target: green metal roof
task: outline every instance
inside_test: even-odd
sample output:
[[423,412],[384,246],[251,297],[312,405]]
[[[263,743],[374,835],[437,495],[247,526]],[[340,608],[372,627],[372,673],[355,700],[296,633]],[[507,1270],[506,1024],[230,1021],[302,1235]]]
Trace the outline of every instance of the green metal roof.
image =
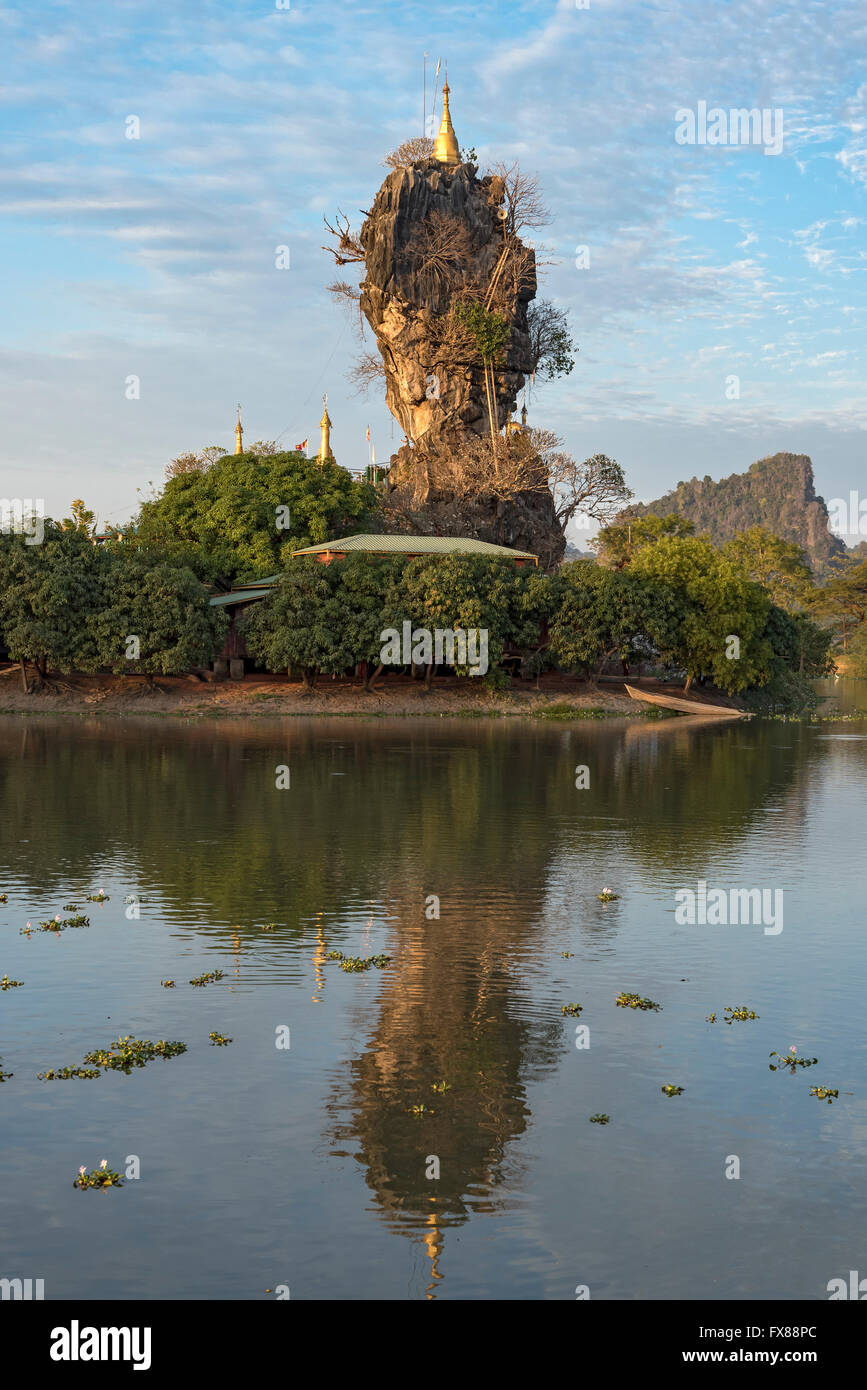
[[210,599],[210,606],[222,606],[260,599],[266,596],[266,590],[261,588],[249,588],[242,590],[224,593]]
[[328,552],[337,553],[363,552],[377,554],[470,554],[517,559],[538,559],[534,554],[466,537],[412,536],[401,534],[357,534],[295,551],[292,555],[311,555]]

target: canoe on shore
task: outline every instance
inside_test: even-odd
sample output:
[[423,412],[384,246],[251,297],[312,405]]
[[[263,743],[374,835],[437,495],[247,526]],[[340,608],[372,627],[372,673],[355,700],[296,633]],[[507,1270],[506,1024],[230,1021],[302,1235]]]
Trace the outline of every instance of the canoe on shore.
[[624,688],[631,698],[682,713],[717,717],[748,718],[752,716],[747,712],[727,706],[721,706],[698,700],[645,690],[626,684]]

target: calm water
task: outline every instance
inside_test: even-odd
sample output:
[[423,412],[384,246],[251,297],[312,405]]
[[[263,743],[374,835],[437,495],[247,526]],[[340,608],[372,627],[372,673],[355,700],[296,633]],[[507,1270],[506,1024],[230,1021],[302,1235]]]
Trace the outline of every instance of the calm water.
[[[867,1266],[864,836],[867,725],[581,723],[557,726],[515,721],[80,721],[41,718],[0,720],[1,886],[0,969],[24,984],[0,994],[0,1056],[12,1079],[0,1087],[0,1276],[43,1278],[50,1297],[269,1299],[282,1283],[294,1299],[569,1298],[585,1283],[594,1298],[827,1298],[827,1280]],[[785,927],[677,925],[674,893],[702,879],[717,887],[783,889]],[[184,1056],[90,1081],[38,1082],[36,1072],[73,1063],[122,1034],[186,1041]],[[140,1157],[142,1177],[106,1193],[73,1190],[78,1165],[122,1167],[128,1154]],[[71,901],[91,914],[89,930],[18,934]],[[793,1046],[821,1064],[795,1074],[769,1072],[768,1053]],[[388,968],[350,975],[324,956],[390,954]],[[663,1005],[658,1014],[614,1007],[619,991],[634,991]],[[575,1049],[576,1019],[560,1015],[570,1001],[581,1003],[590,1049]],[[759,1020],[723,1024],[725,1005],[753,1008]],[[809,1096],[816,1083],[840,1089],[833,1106]],[[202,990],[187,981],[216,968],[226,977]],[[123,902],[132,893],[145,898],[136,921]],[[278,766],[290,767],[291,788],[275,789]],[[589,767],[590,788],[575,789],[575,768]],[[740,1180],[724,1177],[729,1155],[740,1159]],[[228,1048],[208,1045],[211,1029],[231,1036]],[[274,1046],[280,1027],[292,1030],[289,1051]],[[440,897],[440,919],[426,918],[426,899]],[[621,896],[605,906],[596,899],[603,885]],[[671,1100],[659,1088],[669,1082],[686,1088]],[[102,886],[111,902],[82,903]]]

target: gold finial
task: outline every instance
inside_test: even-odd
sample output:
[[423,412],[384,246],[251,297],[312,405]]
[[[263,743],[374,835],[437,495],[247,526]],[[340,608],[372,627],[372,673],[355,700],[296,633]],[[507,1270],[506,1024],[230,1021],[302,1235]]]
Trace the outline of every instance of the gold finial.
[[235,445],[234,454],[239,455],[243,453],[243,433],[241,421],[241,407],[239,403],[238,408],[238,418],[235,430],[236,441]]
[[331,448],[330,437],[331,421],[327,409],[327,392],[323,397],[324,409],[322,418],[320,422],[321,438],[320,450],[318,456],[318,460],[320,464],[330,461],[334,461]]
[[446,78],[443,88],[443,115],[439,131],[434,146],[434,158],[445,164],[460,164],[460,152],[456,135],[452,123],[449,107],[449,95],[450,89]]

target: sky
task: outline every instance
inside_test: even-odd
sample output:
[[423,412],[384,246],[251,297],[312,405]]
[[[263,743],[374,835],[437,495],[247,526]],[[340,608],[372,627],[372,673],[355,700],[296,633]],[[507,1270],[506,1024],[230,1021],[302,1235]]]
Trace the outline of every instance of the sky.
[[[324,289],[336,277],[322,220],[341,209],[357,227],[385,176],[385,153],[422,129],[424,53],[430,82],[438,57],[448,61],[452,115],[460,144],[486,162],[515,160],[540,178],[553,219],[533,236],[546,265],[539,293],[567,310],[579,353],[570,376],[532,388],[529,422],[557,430],[576,458],[602,452],[619,460],[637,497],[647,501],[693,475],[718,479],[778,450],[810,454],[825,499],[867,494],[865,471],[867,281],[867,6],[863,0],[541,0],[427,4],[312,0],[115,0],[0,5],[0,143],[0,263],[4,268],[0,340],[0,484],[4,497],[43,498],[48,515],[65,515],[76,496],[110,522],[128,519],[175,455],[214,443],[231,450],[237,402],[242,404],[246,438],[316,443],[325,390],[336,459],[352,469],[367,463],[366,426],[382,463],[402,439],[377,389],[359,397],[347,376],[360,350],[351,322]],[[768,129],[740,143],[727,114],[736,107],[764,111]],[[699,137],[701,103],[711,113],[706,142],[684,140],[690,111]]]

